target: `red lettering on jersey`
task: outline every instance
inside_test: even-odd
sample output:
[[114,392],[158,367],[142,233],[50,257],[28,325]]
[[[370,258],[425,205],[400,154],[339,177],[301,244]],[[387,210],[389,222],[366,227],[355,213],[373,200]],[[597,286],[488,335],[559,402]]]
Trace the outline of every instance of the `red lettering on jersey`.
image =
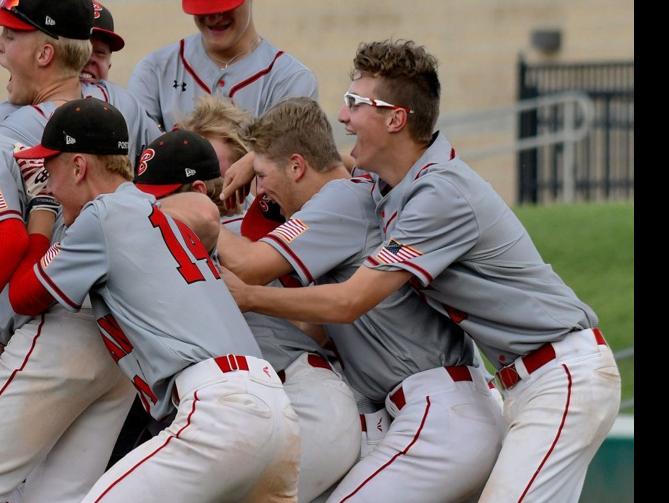
[[148,384],[139,376],[135,375],[132,382],[135,387],[139,393],[139,397],[146,411],[150,412],[151,405],[149,402],[149,400],[155,405],[158,399],[154,392],[153,392]]
[[110,353],[115,362],[117,362],[132,351],[133,347],[116,320],[111,314],[109,314],[97,320],[97,323],[101,330],[100,330],[104,344]]
[[206,260],[208,266],[215,278],[220,280],[220,274],[206,249],[195,233],[187,226],[179,221],[175,221],[189,249],[197,261],[198,260]]
[[[154,206],[149,219],[153,226],[159,229],[167,247],[178,264],[177,269],[186,282],[189,284],[205,280],[204,276],[197,266],[190,258],[178,240],[168,222],[164,213]],[[184,236],[186,243],[189,243],[189,238]],[[179,227],[181,231],[183,236],[183,229]]]

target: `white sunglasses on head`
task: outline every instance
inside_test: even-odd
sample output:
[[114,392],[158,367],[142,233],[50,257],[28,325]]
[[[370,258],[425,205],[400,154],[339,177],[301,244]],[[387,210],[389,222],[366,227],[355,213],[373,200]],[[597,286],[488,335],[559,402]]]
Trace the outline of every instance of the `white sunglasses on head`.
[[344,96],[344,104],[350,109],[355,106],[363,104],[379,108],[400,109],[404,110],[408,113],[414,113],[414,111],[407,107],[395,105],[382,100],[364,97],[347,91]]

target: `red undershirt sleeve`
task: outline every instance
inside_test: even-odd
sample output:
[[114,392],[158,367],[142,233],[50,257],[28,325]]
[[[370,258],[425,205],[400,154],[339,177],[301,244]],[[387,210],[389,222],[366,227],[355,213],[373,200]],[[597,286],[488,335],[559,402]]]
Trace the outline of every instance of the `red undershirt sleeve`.
[[23,221],[19,219],[12,218],[0,222],[0,262],[0,291],[7,285],[14,271],[27,251],[29,244],[28,234]]
[[46,237],[40,234],[30,234],[28,251],[11,278],[9,290],[9,299],[14,311],[19,314],[34,316],[47,310],[55,301],[53,297],[44,287],[37,278],[34,272],[34,266],[49,249],[50,243]]

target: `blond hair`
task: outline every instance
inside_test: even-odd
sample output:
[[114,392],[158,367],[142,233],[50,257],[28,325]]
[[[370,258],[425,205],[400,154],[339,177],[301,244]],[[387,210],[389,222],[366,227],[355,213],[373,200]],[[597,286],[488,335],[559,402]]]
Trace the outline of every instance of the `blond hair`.
[[131,165],[127,155],[96,155],[97,158],[106,171],[110,173],[119,175],[129,181],[133,181],[134,177],[134,170]]
[[62,69],[67,76],[78,76],[90,58],[92,51],[92,45],[90,40],[82,40],[66,38],[61,36],[57,39],[38,31],[42,39],[38,41],[42,44],[49,44],[53,46],[55,50],[54,62]]
[[229,100],[210,95],[204,95],[198,99],[191,115],[181,122],[177,127],[197,133],[208,139],[220,139],[231,147],[235,161],[244,156],[249,151],[243,139],[243,132],[252,119],[249,113],[237,107]]
[[[225,215],[230,210],[225,206],[225,202],[219,198],[224,186],[224,181],[222,177],[218,177],[207,180],[201,180],[205,185],[207,190],[206,194],[217,206],[221,215]],[[175,193],[192,192],[193,182],[184,184],[175,191]]]
[[252,150],[267,157],[273,161],[282,164],[286,163],[292,154],[297,153],[303,156],[314,170],[324,172],[331,170],[342,162],[334,140],[331,126],[326,115],[315,100],[305,97],[298,97],[284,100],[274,106],[261,117],[255,120],[249,127],[247,133],[247,142]]

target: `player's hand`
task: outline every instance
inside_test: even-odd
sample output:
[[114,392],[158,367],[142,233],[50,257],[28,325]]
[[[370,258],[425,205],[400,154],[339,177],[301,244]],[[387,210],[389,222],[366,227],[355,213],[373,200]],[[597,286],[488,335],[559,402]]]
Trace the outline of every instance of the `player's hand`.
[[[28,211],[30,212],[39,210],[52,212],[55,215],[59,212],[60,205],[52,195],[48,191],[46,187],[49,175],[45,167],[43,159],[16,159],[20,171],[28,201]],[[19,143],[14,145],[14,153],[29,148]]]
[[249,152],[229,167],[223,175],[224,185],[220,198],[225,204],[226,209],[231,210],[237,206],[243,204],[246,197],[250,192],[250,188],[254,175],[253,166],[254,154]]
[[[26,193],[29,199],[47,194],[46,186],[48,178],[48,173],[44,165],[44,159],[15,159],[20,169],[21,176],[23,180]],[[28,148],[20,143],[14,144],[14,153],[19,152]]]
[[221,275],[240,310],[240,311],[245,312],[249,310],[249,305],[246,299],[248,299],[248,292],[249,286],[231,271],[223,266],[220,266]]

